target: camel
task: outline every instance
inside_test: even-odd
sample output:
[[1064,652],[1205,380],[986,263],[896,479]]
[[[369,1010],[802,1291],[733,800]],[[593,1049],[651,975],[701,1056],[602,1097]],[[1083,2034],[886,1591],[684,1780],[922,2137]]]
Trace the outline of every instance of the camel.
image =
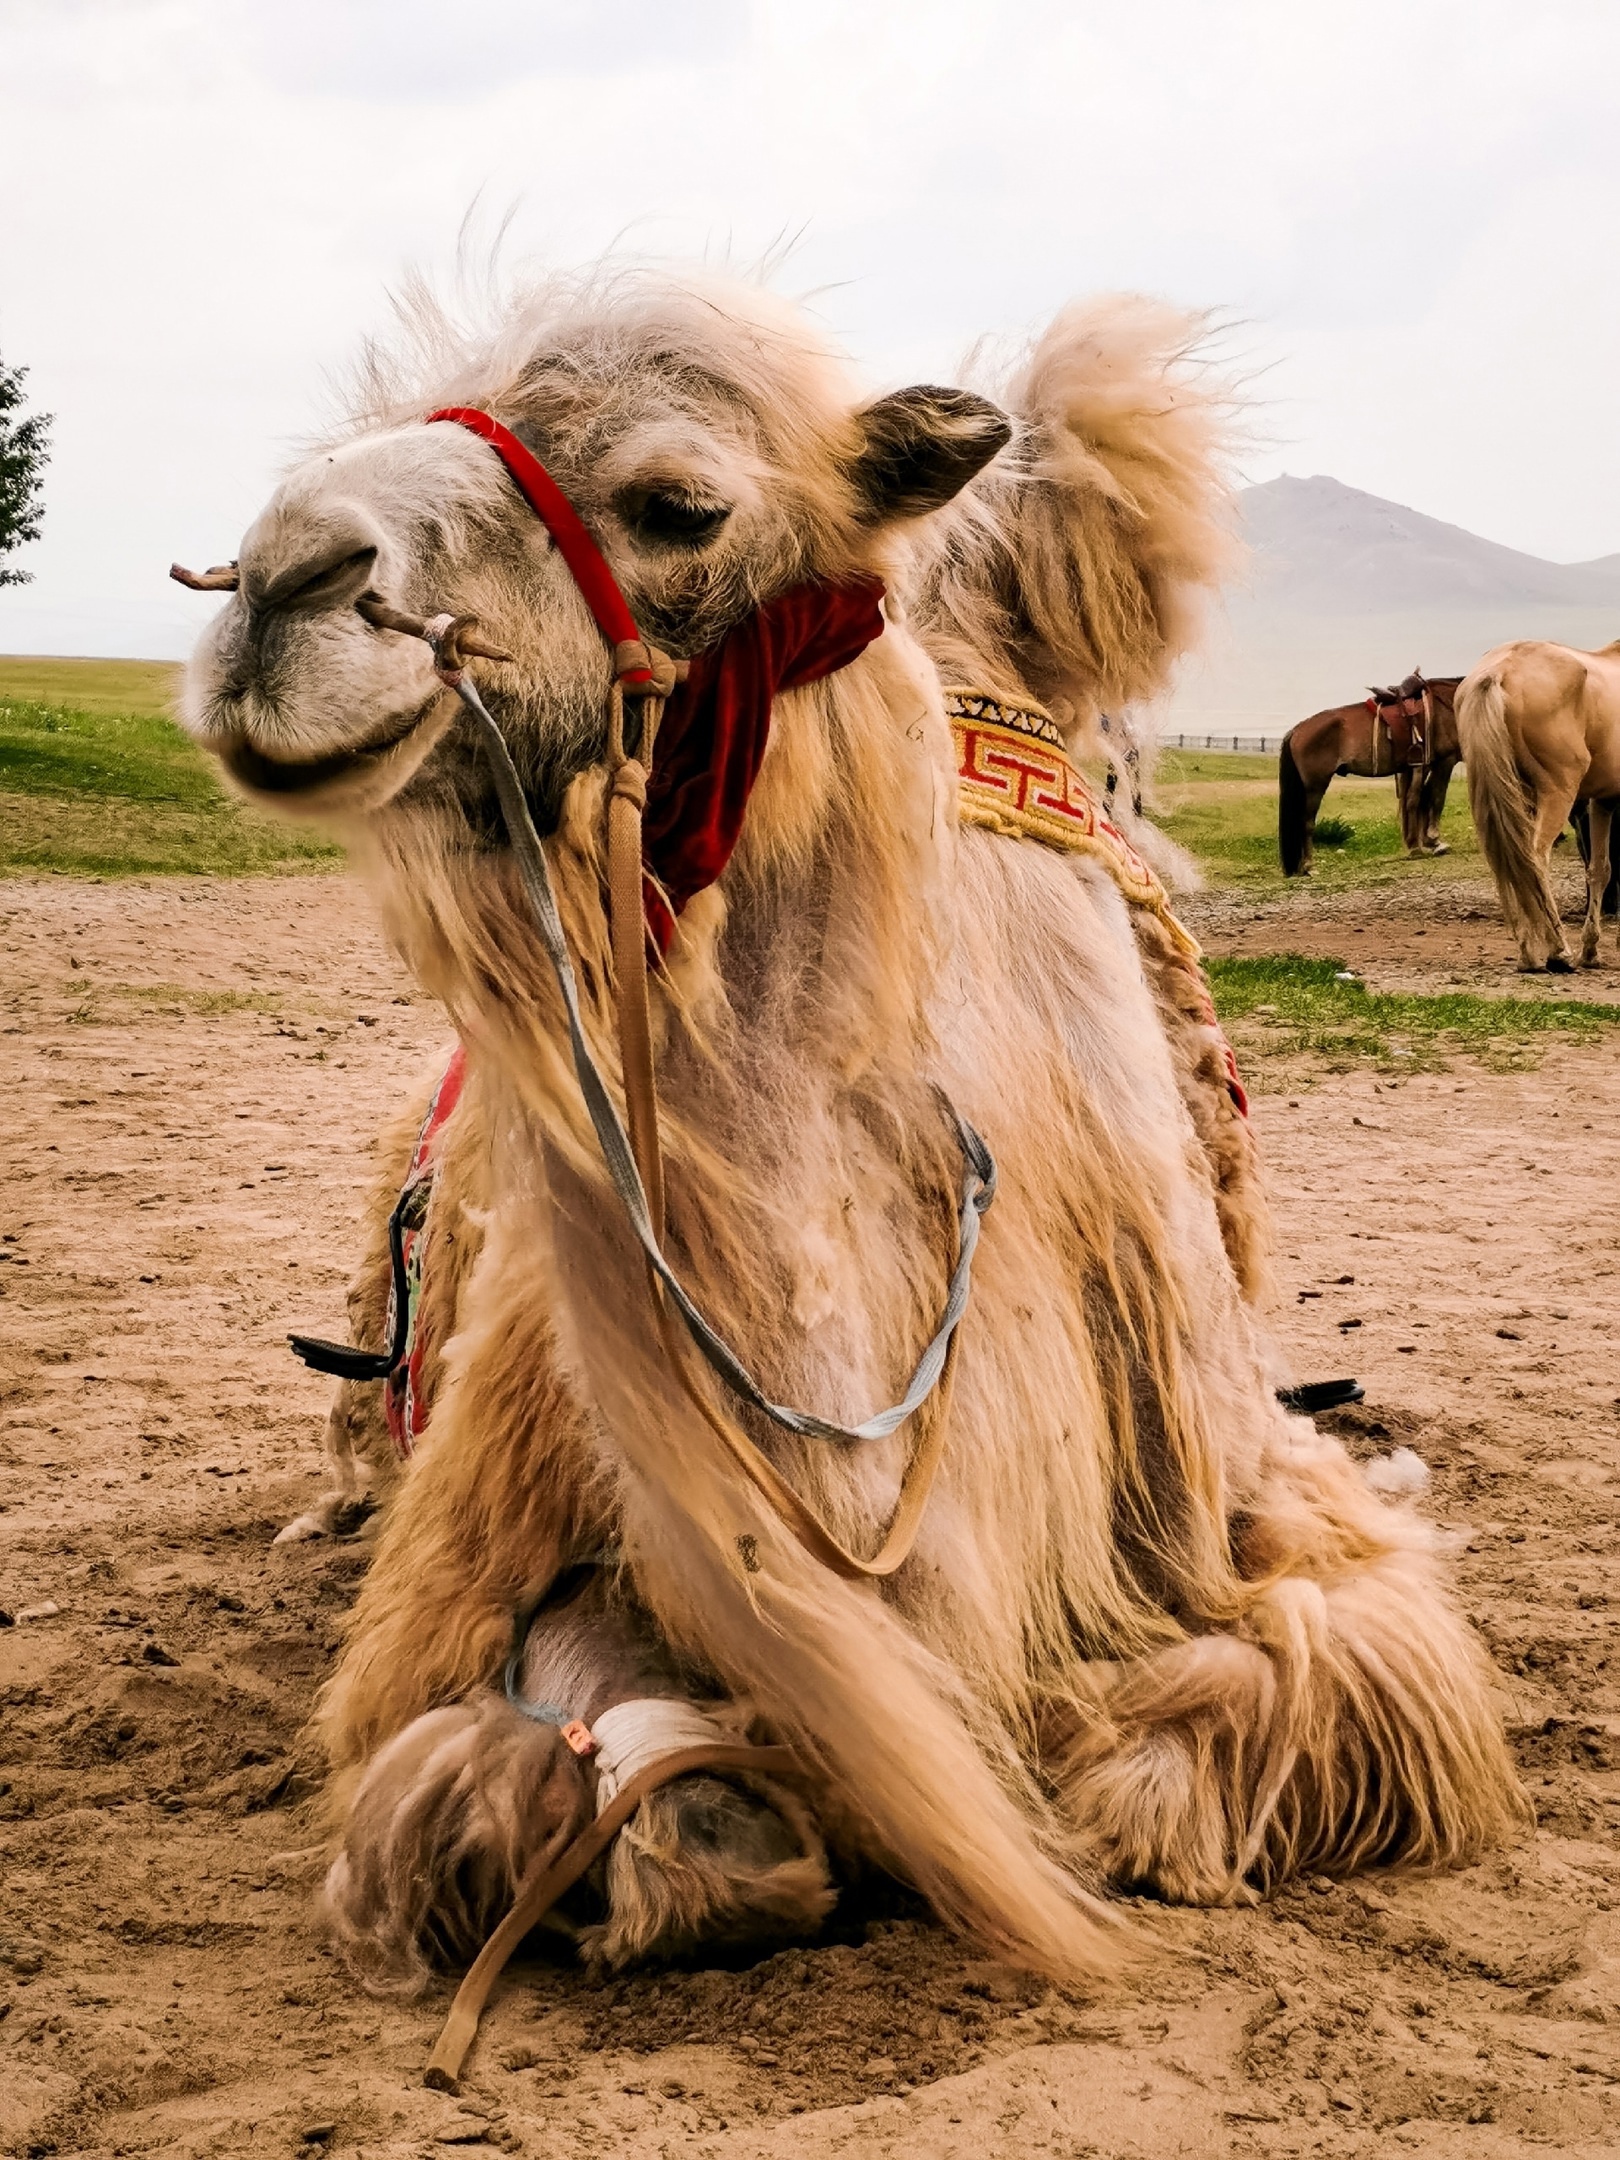
[[[898,1875],[987,1952],[1065,1981],[1117,1973],[1133,1953],[1110,1884],[1203,1904],[1255,1899],[1295,1872],[1460,1863],[1523,1821],[1484,1656],[1446,1594],[1427,1529],[1374,1495],[1339,1443],[1281,1407],[1264,1328],[1265,1208],[1240,1089],[1187,939],[1142,858],[1106,825],[1067,760],[1098,714],[1158,689],[1228,555],[1220,402],[1175,311],[1127,298],[1068,309],[989,395],[921,387],[872,398],[810,320],[754,286],[616,270],[543,283],[476,337],[422,303],[405,357],[371,364],[350,428],[291,471],[243,542],[234,590],[189,666],[186,723],[247,794],[341,828],[417,981],[444,1004],[466,1061],[426,1235],[420,1317],[434,1339],[432,1405],[398,1475],[318,1722],[332,1767],[331,1925],[367,1985],[410,1992],[473,1955],[495,1921],[700,1736],[736,1758],[649,1791],[557,1919],[602,1964],[812,1931],[863,1867]],[[538,454],[640,635],[608,644],[600,590],[536,515]],[[731,1378],[689,1369],[698,1333],[676,1291],[737,1354]],[[643,1042],[629,1023],[653,951]],[[607,1169],[621,1096],[632,1135]],[[734,743],[759,753],[739,790]]]
[[1610,878],[1610,839],[1615,802],[1620,796],[1620,641],[1591,652],[1546,642],[1517,640],[1485,654],[1464,680],[1457,698],[1457,722],[1475,826],[1497,885],[1505,918],[1517,941],[1520,972],[1571,972],[1572,964],[1549,874],[1551,850],[1574,811],[1584,806],[1588,815],[1587,898],[1580,957],[1582,966],[1598,966],[1603,899]]

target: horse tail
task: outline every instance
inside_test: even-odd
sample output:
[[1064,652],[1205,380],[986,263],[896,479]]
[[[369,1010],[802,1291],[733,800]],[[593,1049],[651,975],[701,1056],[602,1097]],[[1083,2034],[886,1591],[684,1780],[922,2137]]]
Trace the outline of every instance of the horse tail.
[[985,384],[1015,419],[1013,443],[926,530],[911,612],[936,662],[962,680],[1035,692],[1067,725],[1153,698],[1164,691],[1174,662],[1198,640],[1204,601],[1240,560],[1229,468],[1238,399],[1201,352],[1209,321],[1140,296],[1116,295],[1070,305],[1014,364]]
[[1545,878],[1534,853],[1534,830],[1524,780],[1519,768],[1507,722],[1507,698],[1499,673],[1490,670],[1468,677],[1456,697],[1457,727],[1473,818],[1485,857],[1494,877],[1510,926],[1522,921],[1527,927],[1545,926],[1557,944],[1562,936],[1556,915],[1548,923],[1549,902]]
[[1282,869],[1286,876],[1297,876],[1303,871],[1308,833],[1308,794],[1293,753],[1291,735],[1283,738],[1279,758],[1278,842]]

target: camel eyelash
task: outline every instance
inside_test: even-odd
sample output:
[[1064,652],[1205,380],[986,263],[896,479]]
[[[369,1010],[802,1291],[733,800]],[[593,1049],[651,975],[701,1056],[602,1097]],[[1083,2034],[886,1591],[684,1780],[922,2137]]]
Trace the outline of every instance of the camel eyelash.
[[621,504],[627,520],[640,536],[656,543],[690,546],[702,544],[719,532],[731,515],[731,506],[700,501],[676,492],[638,491]]

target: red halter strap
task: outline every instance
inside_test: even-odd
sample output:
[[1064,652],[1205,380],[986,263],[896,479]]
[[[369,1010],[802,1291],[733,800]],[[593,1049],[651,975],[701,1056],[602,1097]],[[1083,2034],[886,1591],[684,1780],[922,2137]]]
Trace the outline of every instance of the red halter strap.
[[[546,526],[609,646],[614,648],[644,642],[612,572],[565,493],[542,464],[509,429],[481,410],[456,407],[439,409],[426,416],[428,424],[445,420],[463,426],[487,442],[498,453],[526,501]],[[625,668],[618,679],[626,689],[650,687],[654,676],[645,665]]]

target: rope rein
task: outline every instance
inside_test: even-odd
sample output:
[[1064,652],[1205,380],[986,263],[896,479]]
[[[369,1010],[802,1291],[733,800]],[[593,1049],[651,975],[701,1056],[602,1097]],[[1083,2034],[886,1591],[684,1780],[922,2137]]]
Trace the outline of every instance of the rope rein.
[[[899,1401],[852,1427],[773,1401],[688,1294],[663,1252],[665,1189],[653,1054],[643,897],[643,816],[657,727],[682,668],[642,640],[614,575],[566,496],[534,454],[493,417],[470,408],[443,408],[427,417],[467,427],[499,454],[524,498],[546,525],[613,655],[614,677],[608,700],[608,911],[625,1112],[623,1120],[586,1041],[576,980],[543,846],[505,737],[464,668],[465,653],[474,649],[468,618],[443,615],[421,625],[441,680],[456,691],[483,741],[514,856],[564,1005],[575,1074],[610,1180],[640,1246],[662,1345],[677,1381],[734,1462],[813,1557],[846,1578],[878,1578],[895,1572],[912,1549],[943,1450],[959,1325],[967,1306],[981,1220],[994,1198],[996,1171],[988,1147],[942,1095],[964,1157],[957,1254],[940,1319]],[[790,1435],[848,1444],[890,1437],[938,1391],[929,1425],[904,1474],[894,1516],[876,1555],[863,1559],[843,1546],[753,1440],[720,1410],[689,1367],[690,1344],[732,1395]],[[642,702],[636,753],[626,748],[625,697]],[[755,1541],[742,1538],[738,1549],[745,1570],[758,1569]],[[413,618],[395,617],[398,627],[417,629]]]
[[[893,1574],[911,1551],[941,1456],[956,1331],[967,1305],[981,1218],[994,1197],[995,1169],[988,1150],[973,1128],[952,1111],[965,1161],[956,1261],[941,1317],[900,1401],[851,1427],[773,1401],[688,1294],[662,1250],[664,1181],[652,1052],[645,924],[642,909],[641,809],[645,799],[646,769],[623,749],[622,688],[614,685],[609,754],[618,753],[608,800],[609,923],[616,975],[616,1015],[629,1132],[585,1038],[577,985],[544,849],[503,734],[443,636],[452,620],[442,616],[427,626],[443,680],[460,695],[484,742],[514,854],[563,1003],[576,1077],[612,1185],[642,1251],[662,1343],[678,1382],[734,1461],[813,1557],[848,1579]],[[731,1392],[782,1430],[797,1436],[849,1443],[889,1437],[940,1388],[928,1431],[910,1459],[891,1525],[877,1554],[866,1560],[845,1549],[753,1440],[719,1410],[691,1372],[686,1344],[674,1324],[677,1313],[695,1349]],[[661,699],[648,693],[643,737],[655,732]]]

